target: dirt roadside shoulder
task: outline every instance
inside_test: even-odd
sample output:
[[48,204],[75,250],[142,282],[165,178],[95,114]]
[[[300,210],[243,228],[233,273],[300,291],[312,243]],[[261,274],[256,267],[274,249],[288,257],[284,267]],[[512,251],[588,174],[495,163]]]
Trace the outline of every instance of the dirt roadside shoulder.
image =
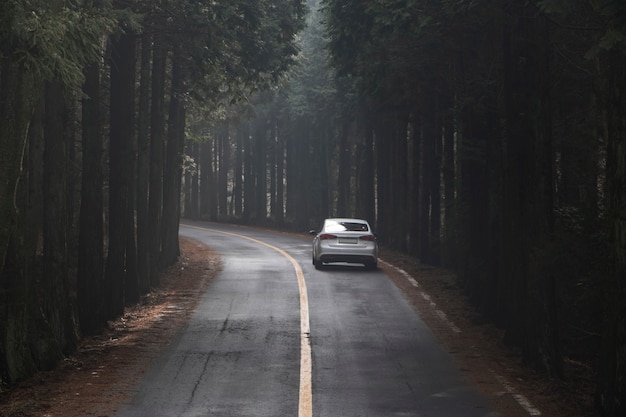
[[85,338],[74,355],[68,358],[55,370],[48,372],[40,372],[11,391],[0,395],[0,417],[82,417],[91,416],[102,417],[113,416],[120,405],[126,402],[152,361],[172,339],[180,328],[184,326],[199,300],[212,280],[221,269],[220,257],[217,253],[199,242],[188,239],[181,239],[181,256],[178,262],[162,274],[160,287],[144,297],[138,305],[126,309],[124,315],[115,321],[109,322],[108,327],[99,335]]

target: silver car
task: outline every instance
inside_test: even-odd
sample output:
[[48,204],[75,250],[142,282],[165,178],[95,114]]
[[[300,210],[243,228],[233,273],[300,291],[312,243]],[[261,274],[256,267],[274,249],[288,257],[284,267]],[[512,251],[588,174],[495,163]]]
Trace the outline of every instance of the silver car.
[[378,244],[368,222],[360,219],[344,218],[330,218],[325,220],[320,231],[311,230],[310,234],[315,235],[312,246],[312,262],[318,270],[326,263],[335,263],[339,262],[364,264],[366,268],[373,270],[377,269]]

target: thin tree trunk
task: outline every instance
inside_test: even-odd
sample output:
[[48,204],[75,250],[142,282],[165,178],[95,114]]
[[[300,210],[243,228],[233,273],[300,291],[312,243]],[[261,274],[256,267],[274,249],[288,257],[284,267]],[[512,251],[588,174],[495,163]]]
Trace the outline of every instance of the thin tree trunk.
[[423,147],[421,118],[418,110],[412,115],[411,126],[411,144],[410,148],[411,158],[411,165],[410,172],[411,178],[409,192],[409,216],[408,220],[409,234],[407,252],[419,259],[419,242],[421,222],[420,224],[420,194],[422,187],[421,170],[422,172],[422,147]]
[[125,273],[125,278],[124,299],[125,305],[133,305],[139,301],[140,297],[140,287],[138,265],[137,243],[136,232],[137,228],[136,223],[136,211],[135,211],[137,175],[137,139],[134,133],[134,125],[131,129],[130,141],[128,145],[129,151],[127,156],[128,182],[127,188],[126,231],[125,264],[126,268]]
[[172,61],[172,71],[171,90],[169,108],[167,146],[165,168],[163,178],[163,216],[162,225],[163,229],[162,240],[162,267],[168,266],[176,262],[180,254],[178,234],[179,230],[182,168],[182,160],[184,148],[184,136],[185,116],[183,95],[184,91],[182,68],[182,45],[175,43]]
[[87,67],[85,71],[85,83],[83,87],[84,96],[82,110],[82,120],[83,126],[82,151],[83,155],[82,168],[81,203],[79,226],[79,246],[77,286],[78,315],[81,332],[85,334],[92,334],[105,322],[106,318],[103,311],[104,307],[104,300],[102,296],[104,272],[104,253],[103,244],[104,238],[103,209],[103,135],[100,97],[100,64],[94,63]]
[[439,197],[433,194],[433,182],[438,180],[437,163],[436,165],[435,143],[438,139],[440,133],[437,128],[436,119],[436,112],[432,105],[427,105],[423,114],[422,120],[423,134],[422,138],[421,173],[421,184],[419,196],[420,207],[419,212],[420,220],[418,244],[419,248],[419,257],[420,261],[428,264],[434,264],[433,260],[434,256],[432,244],[432,231],[430,226],[432,216],[438,216],[439,213],[432,213],[432,200]]
[[[243,164],[244,174],[244,183],[243,187],[244,193],[243,218],[245,224],[255,217],[255,206],[256,202],[255,193],[256,187],[255,189],[254,172],[253,167],[254,167],[252,147],[252,140],[249,133],[244,134],[244,160]],[[246,124],[243,130],[248,131],[250,125]]]
[[200,147],[199,167],[200,173],[200,200],[199,202],[200,206],[199,210],[201,218],[210,218],[211,209],[210,208],[211,203],[214,199],[214,194],[212,194],[212,178],[211,147],[210,142],[201,142]]
[[256,183],[255,195],[256,199],[255,208],[255,219],[258,224],[262,224],[266,221],[267,215],[267,173],[266,169],[267,151],[266,147],[267,139],[267,122],[265,118],[257,119],[257,125],[254,146],[254,172]]
[[611,249],[611,272],[605,284],[604,318],[596,402],[603,416],[614,417],[626,415],[626,338],[626,151],[626,127],[624,123],[624,112],[626,108],[626,82],[624,76],[626,72],[626,58],[621,50],[613,50],[608,53],[606,71],[608,78],[606,105],[606,130],[608,137],[607,162],[607,190],[606,201],[608,212],[608,226]]
[[217,176],[218,182],[218,210],[220,219],[227,219],[229,215],[228,204],[228,173],[230,169],[230,150],[229,129],[227,123],[224,126],[217,129],[216,140],[216,144],[218,147],[217,155],[219,155]]
[[270,182],[269,186],[270,206],[270,217],[275,223],[277,216],[277,146],[278,148],[277,139],[277,134],[276,121],[273,113],[270,118],[270,132],[268,144],[268,152],[269,176]]
[[237,219],[241,218],[243,211],[243,149],[245,141],[244,134],[248,131],[241,125],[237,127],[236,138],[235,160],[234,173],[234,181],[233,193],[234,215]]
[[336,211],[338,216],[350,217],[349,206],[351,171],[351,151],[349,141],[349,126],[348,121],[343,121],[339,135],[338,154],[337,200],[337,209]]
[[381,238],[383,243],[393,244],[392,239],[386,234],[390,226],[393,222],[391,218],[393,215],[389,202],[391,201],[391,185],[390,187],[391,176],[390,172],[392,164],[389,146],[389,123],[388,116],[379,114],[376,117],[374,128],[375,136],[376,166],[376,185],[377,218],[377,231],[386,233]]
[[407,113],[402,112],[395,115],[393,124],[392,153],[390,170],[391,178],[391,185],[392,205],[394,212],[390,233],[394,235],[393,239],[395,248],[403,252],[407,251],[407,239],[408,231],[405,226],[407,218],[409,214],[408,205],[409,183],[409,159],[407,134],[409,117]]
[[276,221],[279,226],[284,225],[284,215],[285,211],[284,204],[284,183],[285,177],[284,169],[285,161],[285,144],[281,129],[277,129],[277,137],[275,154],[276,160],[276,192],[275,215]]
[[[189,200],[189,204],[187,216],[196,221],[199,217],[199,175],[198,170],[196,165],[196,169],[189,175],[190,179],[190,191],[191,195]],[[197,165],[200,157],[199,152],[200,147],[199,143],[195,142],[191,142],[192,156]]]
[[161,239],[163,192],[163,186],[162,177],[164,169],[165,116],[165,86],[167,53],[162,39],[154,39],[153,52],[150,129],[150,168],[149,201],[148,205],[150,232],[150,280],[151,286],[156,287],[159,283],[159,270],[161,251]]
[[207,159],[208,163],[207,168],[210,169],[208,179],[209,193],[208,210],[209,218],[214,221],[218,220],[218,205],[219,200],[218,195],[219,171],[219,164],[218,157],[219,153],[218,146],[218,142],[216,138],[212,138],[207,144]]
[[137,127],[137,145],[138,149],[137,156],[136,207],[137,229],[137,266],[139,293],[146,294],[150,288],[151,271],[153,267],[150,256],[150,233],[151,227],[148,203],[148,194],[150,182],[150,157],[151,153],[150,140],[150,103],[152,38],[147,34],[143,34],[141,41],[141,54]]
[[443,209],[444,215],[443,231],[442,258],[442,263],[444,267],[451,268],[456,265],[456,258],[454,254],[456,246],[456,239],[454,231],[455,219],[455,183],[456,173],[455,154],[454,150],[455,146],[454,130],[451,118],[447,118],[444,124],[443,141],[442,171],[443,175],[443,193],[444,205]]
[[358,191],[356,197],[356,216],[366,219],[372,225],[376,225],[375,206],[375,178],[376,172],[374,154],[374,134],[370,116],[364,109],[361,118],[361,130],[363,137],[360,147],[360,151],[361,157],[359,158],[360,164],[358,168]]

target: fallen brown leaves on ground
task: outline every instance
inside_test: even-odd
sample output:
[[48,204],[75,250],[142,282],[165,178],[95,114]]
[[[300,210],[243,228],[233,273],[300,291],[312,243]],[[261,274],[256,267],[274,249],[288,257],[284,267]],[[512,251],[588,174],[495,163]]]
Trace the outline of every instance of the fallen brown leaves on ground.
[[41,372],[0,397],[0,417],[76,417],[95,416],[100,417],[113,416],[120,405],[127,401],[134,388],[152,361],[171,340],[179,329],[184,326],[199,299],[221,267],[218,254],[200,243],[186,239],[181,239],[181,256],[177,264],[167,269],[161,276],[161,286],[144,297],[138,305],[126,309],[124,315],[115,321],[110,322],[100,335],[85,338],[74,355],[67,358],[55,371]]

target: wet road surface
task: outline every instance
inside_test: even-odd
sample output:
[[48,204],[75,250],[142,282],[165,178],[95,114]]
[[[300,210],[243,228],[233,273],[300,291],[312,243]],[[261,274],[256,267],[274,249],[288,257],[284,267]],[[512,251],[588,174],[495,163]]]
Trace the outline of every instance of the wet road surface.
[[471,417],[496,416],[482,396],[461,377],[459,370],[397,288],[381,271],[368,271],[359,265],[332,266],[318,272],[312,265],[310,242],[287,235],[242,227],[187,221],[188,226],[181,226],[181,235],[204,242],[222,255],[223,269],[210,286],[190,320],[144,377],[131,401],[117,416],[124,417],[209,417],[255,417],[302,416],[353,417],[380,416]]

